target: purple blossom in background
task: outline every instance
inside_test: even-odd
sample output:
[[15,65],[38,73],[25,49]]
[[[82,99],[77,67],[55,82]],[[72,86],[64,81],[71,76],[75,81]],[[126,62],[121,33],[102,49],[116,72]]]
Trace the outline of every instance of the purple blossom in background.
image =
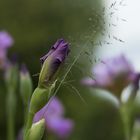
[[66,119],[63,117],[64,113],[64,109],[62,104],[61,103],[58,99],[58,98],[55,97],[50,103],[49,105],[47,104],[38,112],[36,114],[34,118],[34,122],[36,122],[43,118],[45,118],[46,123],[46,127],[48,131],[49,132],[50,132],[56,135],[58,138],[63,139],[67,138],[70,134],[73,128],[73,124],[74,125],[72,120],[70,119]]
[[0,34],[0,48],[8,48],[12,46],[13,44],[13,38],[8,34],[9,33],[5,31],[1,31]]
[[133,67],[126,58],[122,55],[120,55],[120,56],[102,61],[102,63],[96,65],[93,69],[93,71],[94,79],[90,78],[86,78],[82,80],[82,83],[88,86],[96,87],[101,88],[107,89],[108,90],[112,92],[121,92],[123,89],[125,87],[130,83],[134,81],[137,76],[137,74],[135,72]]
[[[51,48],[49,52],[44,56],[40,58],[41,62],[43,65],[42,72],[44,72],[40,74],[40,83],[45,82],[43,81],[49,82],[47,81],[51,81],[52,78],[55,74],[59,68],[62,63],[63,63],[69,52],[69,46],[68,42],[65,42],[64,39],[59,39]],[[47,72],[46,70],[47,68]],[[44,76],[45,74],[45,78]]]
[[12,46],[14,41],[13,42],[13,38],[7,33],[8,32],[2,31],[0,33],[0,68],[3,68],[5,66],[7,59],[7,52],[8,48]]

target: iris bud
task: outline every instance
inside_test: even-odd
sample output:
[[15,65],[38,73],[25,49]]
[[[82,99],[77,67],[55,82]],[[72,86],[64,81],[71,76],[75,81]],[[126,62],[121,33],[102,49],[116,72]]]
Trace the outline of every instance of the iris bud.
[[40,58],[42,65],[42,67],[39,78],[39,83],[38,83],[40,87],[44,87],[48,85],[50,83],[55,80],[55,78],[54,80],[56,74],[62,63],[63,63],[69,52],[69,47],[68,43],[63,40],[64,39],[59,39],[51,48],[49,52],[47,54]]
[[22,67],[20,73],[20,92],[24,105],[28,105],[30,97],[31,97],[32,91],[33,89],[31,77],[25,65],[22,65]]

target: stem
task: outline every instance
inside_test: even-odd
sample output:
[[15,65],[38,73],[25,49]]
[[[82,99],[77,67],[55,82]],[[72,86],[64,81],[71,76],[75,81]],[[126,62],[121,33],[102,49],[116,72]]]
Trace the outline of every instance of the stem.
[[15,140],[15,135],[14,127],[14,123],[13,119],[14,121],[13,117],[14,118],[12,114],[9,114],[7,128],[7,134],[8,132],[7,136],[7,140]]
[[136,120],[134,124],[133,131],[132,140],[140,140],[140,124],[139,120]]
[[15,94],[12,92],[8,92],[7,97],[6,105],[7,109],[6,107],[7,115],[7,140],[15,140],[15,114],[16,100]]
[[24,105],[24,127],[25,127],[27,122],[28,116],[28,110],[29,112],[28,107],[28,105]]
[[131,118],[128,106],[122,104],[120,110],[121,114],[124,127],[125,137],[126,140],[130,140],[131,138]]
[[23,133],[23,137],[25,137],[25,129],[27,124],[28,114],[28,106],[26,105],[24,105],[24,120]]
[[25,128],[24,140],[29,140],[27,138],[28,132],[32,125],[34,114],[30,112],[28,113],[27,122]]

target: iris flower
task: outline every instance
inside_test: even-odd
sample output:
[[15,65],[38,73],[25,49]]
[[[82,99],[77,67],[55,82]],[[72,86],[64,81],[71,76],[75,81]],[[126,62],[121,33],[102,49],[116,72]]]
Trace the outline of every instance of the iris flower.
[[111,92],[120,92],[116,94],[118,94],[129,84],[135,81],[137,75],[133,67],[130,62],[126,59],[124,55],[120,55],[120,56],[113,58],[107,59],[103,61],[102,62],[102,63],[95,65],[93,69],[93,78],[88,77],[83,79],[82,82],[84,84],[88,86],[105,89],[110,91]]

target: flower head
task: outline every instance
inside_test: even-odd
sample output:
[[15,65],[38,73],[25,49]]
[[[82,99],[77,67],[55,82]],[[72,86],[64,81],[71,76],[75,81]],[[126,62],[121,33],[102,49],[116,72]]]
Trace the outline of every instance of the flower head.
[[68,54],[69,50],[69,44],[62,39],[59,39],[51,48],[49,52],[47,54],[40,58],[41,62],[43,66],[42,67],[42,71],[41,69],[39,80],[39,84],[41,84],[45,82],[46,83],[50,82],[53,78],[55,74],[59,68],[60,66],[64,61]]
[[127,59],[122,55],[119,55],[121,56],[115,58],[103,60],[102,63],[101,63],[97,65],[93,68],[93,73],[95,77],[95,79],[89,78],[85,78],[82,82],[86,85],[101,88],[103,88],[113,92],[117,89],[117,91],[122,91],[124,87],[125,87],[130,83],[134,81],[136,77],[136,73],[135,73],[134,69]]
[[1,31],[0,34],[0,68],[4,68],[7,60],[7,52],[8,48],[12,46],[13,44],[13,39],[7,32],[3,31]]
[[34,122],[36,122],[43,118],[45,118],[46,126],[48,130],[48,131],[53,133],[58,137],[63,139],[64,138],[68,137],[72,130],[73,126],[73,121],[69,119],[65,119],[63,116],[64,114],[64,110],[63,106],[56,96],[50,103],[51,104],[47,104],[38,112],[37,112],[34,118]]

